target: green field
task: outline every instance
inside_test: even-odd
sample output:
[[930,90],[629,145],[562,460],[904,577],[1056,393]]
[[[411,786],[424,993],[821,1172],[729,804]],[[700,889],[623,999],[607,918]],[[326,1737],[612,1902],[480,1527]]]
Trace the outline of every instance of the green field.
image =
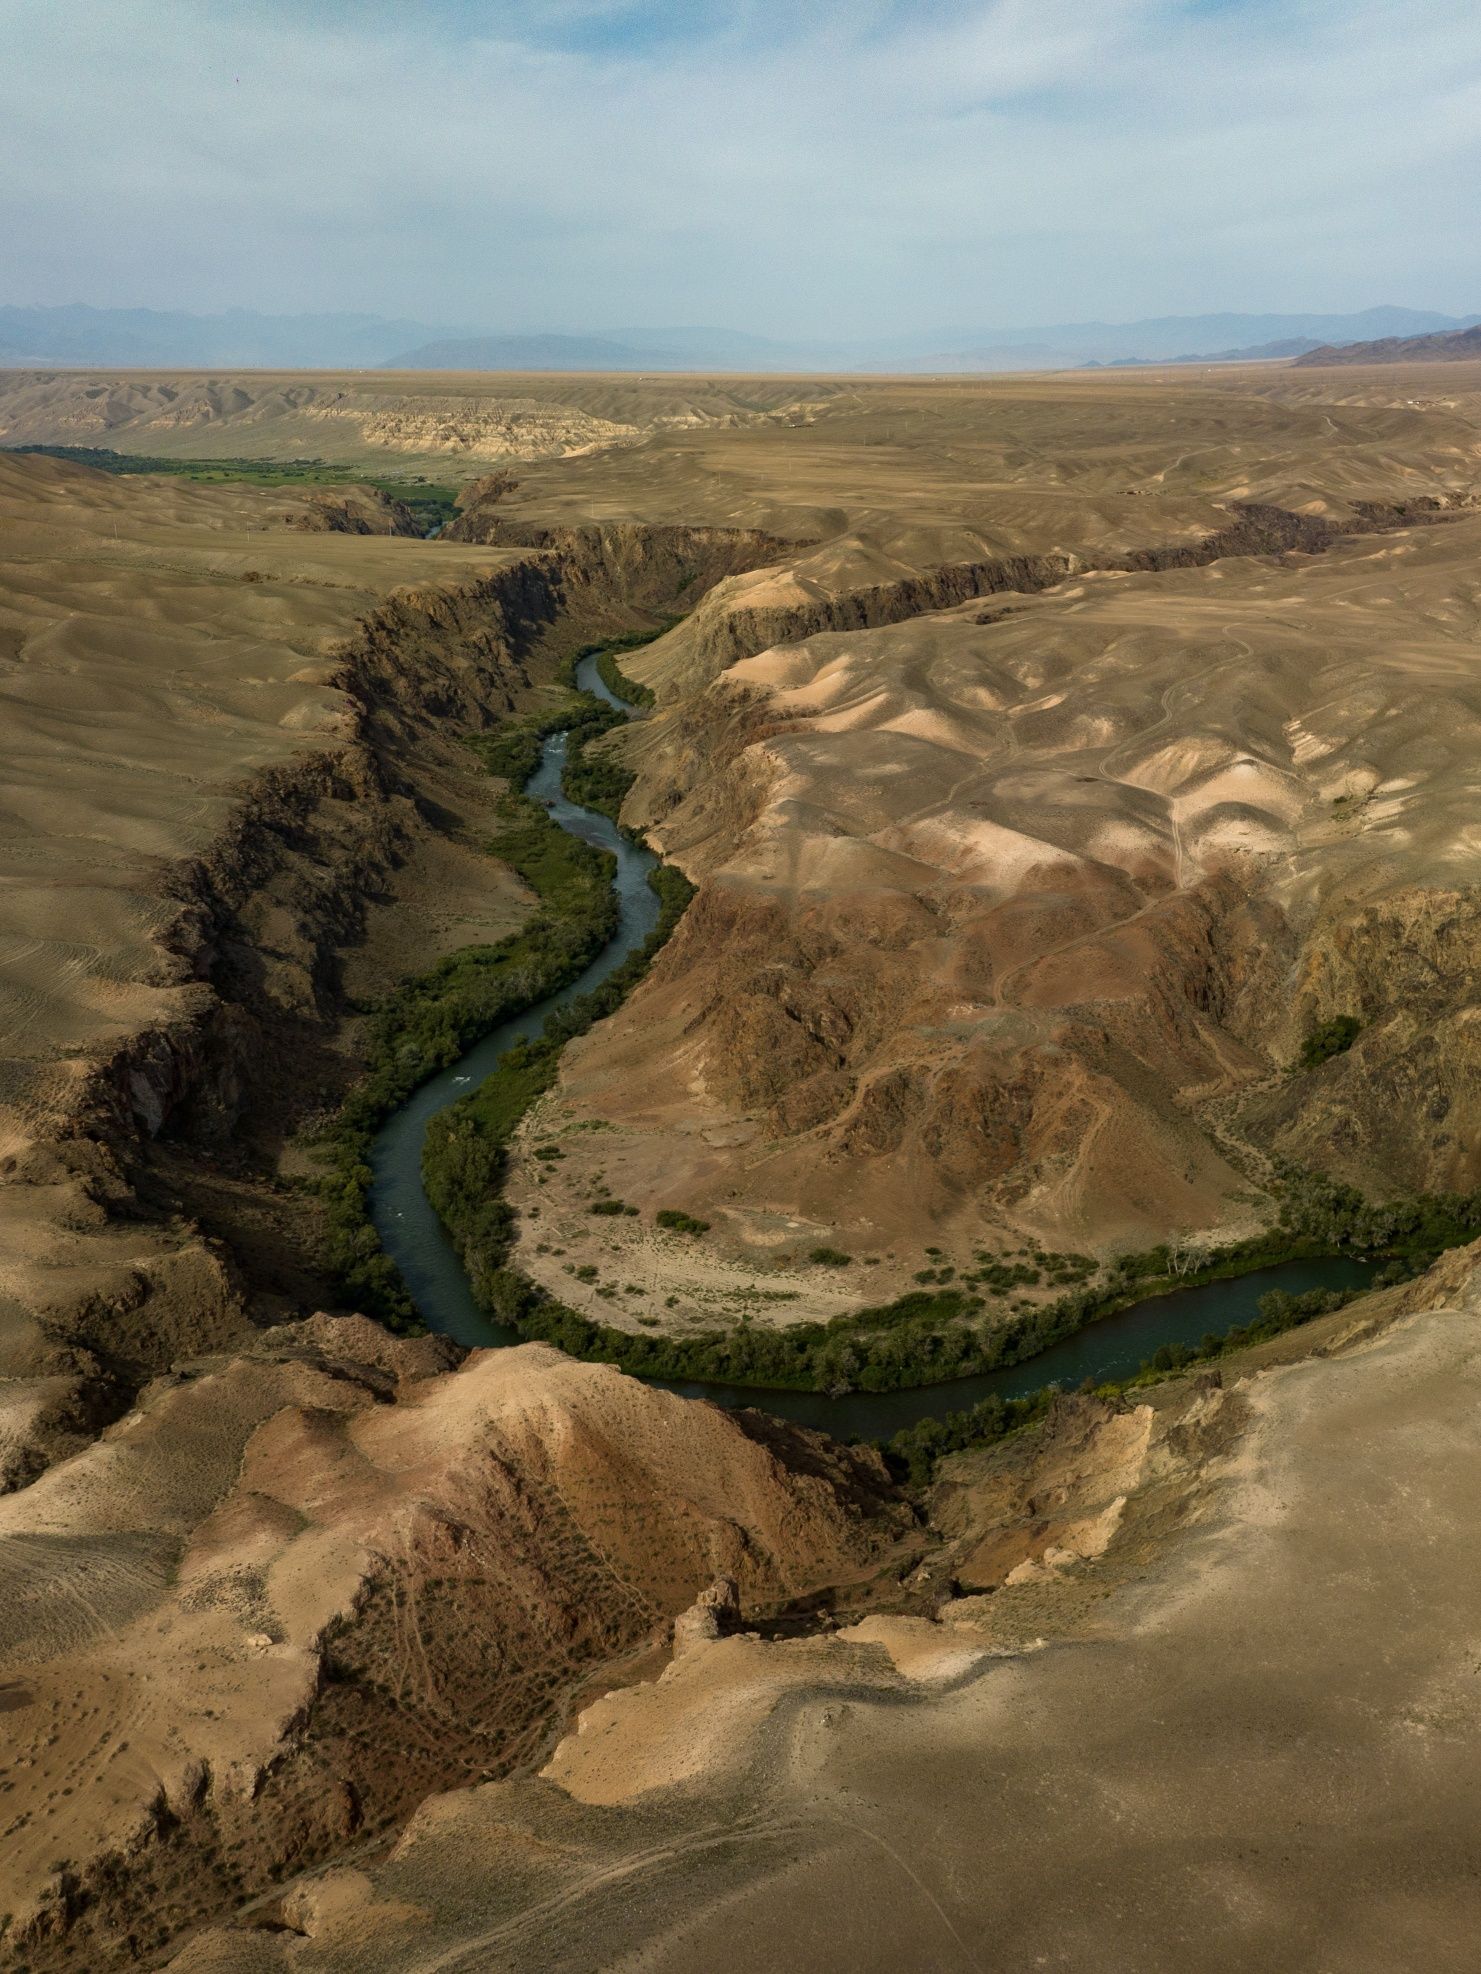
[[206,483],[236,482],[267,486],[322,487],[361,485],[372,487],[407,505],[427,535],[446,524],[456,512],[456,488],[427,481],[424,476],[389,477],[333,465],[319,459],[261,461],[238,458],[183,460],[119,453],[110,449],[37,444],[6,448],[19,454],[58,458],[119,475],[170,475]]

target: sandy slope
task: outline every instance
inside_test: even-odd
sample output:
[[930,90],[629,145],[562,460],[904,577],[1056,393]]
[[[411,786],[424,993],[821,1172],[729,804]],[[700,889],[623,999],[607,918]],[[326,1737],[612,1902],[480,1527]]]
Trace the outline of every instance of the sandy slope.
[[[1099,1561],[1062,1547],[1017,1589],[945,1603],[938,1622],[875,1621],[830,1637],[774,1645],[733,1638],[686,1653],[659,1681],[598,1702],[556,1752],[543,1784],[502,1784],[429,1803],[389,1858],[306,1883],[280,1909],[291,1931],[208,1935],[176,1959],[182,1974],[459,1969],[756,1969],[1106,1970],[1463,1970],[1474,1962],[1481,1719],[1476,1707],[1476,1467],[1480,1454],[1474,1253],[1432,1309],[1368,1336],[1363,1304],[1347,1316],[1348,1350],[1276,1368],[1229,1391],[1160,1393],[1156,1427],[1139,1458],[1120,1437],[1108,1450],[1111,1476],[1127,1489],[1116,1536]],[[1038,1476],[1039,1501],[1095,1496],[1097,1448],[1086,1439]],[[1019,1636],[1006,1636],[998,1601],[1018,1598]]]
[[126,1928],[147,1943],[405,1814],[430,1790],[528,1760],[567,1694],[590,1667],[647,1642],[721,1570],[735,1576],[753,1607],[779,1602],[866,1567],[909,1527],[885,1497],[878,1461],[845,1456],[801,1435],[758,1442],[735,1420],[537,1346],[477,1355],[449,1376],[456,1353],[433,1341],[396,1342],[362,1319],[317,1319],[280,1328],[238,1356],[203,1359],[156,1385],[95,1446],[0,1504],[0,1645],[9,1772],[0,1809],[5,1901],[38,1969],[108,1952]]

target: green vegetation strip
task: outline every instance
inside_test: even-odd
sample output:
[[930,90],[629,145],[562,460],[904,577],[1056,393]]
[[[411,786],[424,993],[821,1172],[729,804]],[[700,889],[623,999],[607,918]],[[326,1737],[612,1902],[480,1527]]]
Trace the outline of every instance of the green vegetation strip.
[[[323,1258],[346,1300],[401,1331],[422,1329],[399,1273],[381,1245],[369,1213],[370,1149],[377,1130],[423,1081],[457,1061],[482,1035],[578,977],[618,928],[618,907],[612,884],[613,858],[558,827],[538,803],[511,792],[500,805],[501,828],[487,848],[514,868],[537,895],[540,909],[516,932],[495,944],[466,947],[404,985],[378,1009],[369,1027],[367,1073],[315,1144],[328,1166],[319,1186],[328,1214]],[[521,785],[538,760],[541,738],[551,725],[549,716],[473,740],[489,768]]]
[[[677,1336],[634,1335],[569,1310],[508,1265],[514,1214],[500,1194],[510,1139],[531,1103],[553,1085],[565,1043],[617,1009],[671,933],[693,892],[681,873],[662,866],[650,876],[662,907],[655,933],[597,989],[551,1014],[539,1039],[514,1045],[478,1090],[437,1115],[429,1126],[422,1165],[428,1196],[454,1239],[479,1303],[516,1333],[643,1376],[778,1389],[887,1392],[967,1377],[1022,1362],[1100,1318],[1151,1296],[1235,1276],[1291,1259],[1353,1252],[1390,1254],[1416,1273],[1444,1249],[1481,1235],[1481,1195],[1430,1195],[1371,1206],[1356,1190],[1288,1166],[1282,1172],[1278,1224],[1181,1272],[1167,1245],[1118,1258],[1095,1286],[1084,1286],[1088,1258],[1039,1256],[1053,1281],[1082,1283],[1049,1304],[983,1320],[987,1296],[1042,1279],[1037,1267],[994,1261],[957,1279],[948,1265],[921,1272],[925,1286],[890,1302],[774,1332],[749,1325]],[[409,1300],[367,1217],[368,1149],[376,1127],[424,1078],[458,1058],[482,1033],[573,979],[608,939],[617,921],[608,858],[582,845],[527,798],[508,797],[504,832],[491,847],[519,870],[541,899],[540,913],[509,940],[458,954],[391,997],[374,1024],[371,1069],[331,1133],[331,1255],[348,1296],[399,1327],[415,1325]],[[562,706],[473,741],[489,769],[520,785],[535,768],[544,736],[563,727],[570,733],[564,786],[571,798],[615,816],[632,778],[617,762],[586,750],[624,717],[588,696],[573,694]],[[1031,1419],[1048,1399],[1038,1396],[982,1406],[910,1429],[893,1442],[893,1458],[912,1474],[958,1445],[983,1443]],[[1246,1344],[1337,1304],[1329,1291],[1262,1303],[1260,1322],[1201,1345],[1186,1361]],[[705,1227],[677,1209],[664,1209],[659,1224],[695,1234]],[[819,1265],[843,1265],[843,1251],[819,1249]]]
[[[525,1337],[550,1337],[547,1313],[560,1307],[543,1302],[532,1284],[504,1266],[513,1235],[514,1213],[500,1195],[509,1141],[530,1104],[553,1085],[565,1043],[615,1011],[648,969],[693,895],[693,889],[679,871],[661,865],[648,878],[661,903],[658,923],[648,939],[595,989],[550,1013],[538,1040],[514,1044],[478,1089],[430,1120],[423,1149],[423,1177],[428,1197],[448,1229],[478,1302]],[[595,1210],[616,1214],[625,1210],[620,1202],[600,1202]],[[559,1315],[581,1323],[571,1311],[559,1310]]]
[[1361,1022],[1352,1015],[1337,1015],[1314,1027],[1304,1041],[1299,1060],[1299,1066],[1304,1069],[1313,1069],[1351,1048],[1361,1031]]
[[[322,1259],[345,1301],[406,1334],[424,1330],[396,1266],[384,1251],[369,1212],[370,1152],[377,1131],[422,1082],[451,1065],[502,1021],[515,1017],[578,977],[616,931],[620,914],[612,883],[614,860],[556,825],[543,807],[519,792],[537,767],[545,737],[564,728],[569,733],[562,787],[571,799],[615,817],[633,777],[614,762],[585,750],[626,717],[591,695],[570,690],[555,707],[467,740],[487,771],[507,780],[510,791],[500,803],[500,829],[486,847],[516,870],[540,900],[536,914],[515,933],[494,944],[466,947],[405,984],[378,1007],[368,1028],[366,1074],[313,1145],[325,1167],[317,1186],[327,1210]],[[660,899],[659,927],[647,944],[609,982],[562,1015],[586,1026],[616,1006],[675,924],[692,890],[679,872],[661,868],[649,879]],[[480,1117],[480,1125],[509,1105],[515,1122],[553,1074],[553,1062],[527,1049],[505,1058],[507,1071]],[[663,633],[666,625],[617,640],[621,649],[632,649]],[[441,1173],[445,1187],[455,1187],[452,1159]],[[464,1207],[470,1241],[479,1214]]]
[[450,522],[456,511],[456,488],[429,483],[423,477],[390,478],[310,459],[287,461],[264,461],[236,458],[185,460],[123,454],[107,448],[27,445],[7,449],[18,453],[59,458],[118,475],[171,475],[205,483],[241,482],[270,486],[371,486],[408,507],[426,534]]
[[[1396,1258],[1365,1288],[1308,1291],[1297,1295],[1274,1289],[1259,1298],[1257,1320],[1218,1335],[1206,1335],[1196,1347],[1178,1344],[1162,1345],[1130,1379],[1092,1386],[1094,1396],[1112,1402],[1187,1369],[1272,1339],[1345,1305],[1373,1289],[1385,1288],[1422,1271],[1424,1264]],[[880,1445],[894,1476],[917,1490],[930,1484],[940,1460],[954,1453],[988,1446],[1043,1417],[1060,1392],[1051,1384],[1025,1396],[1006,1400],[994,1395],[971,1408],[921,1420]]]
[[637,649],[654,641],[680,619],[670,618],[656,628],[632,633],[608,641],[581,654],[595,656],[597,674],[608,690],[635,707],[650,708],[656,703],[654,694],[649,687],[626,676],[617,663],[617,653]]
[[[1481,1236],[1481,1195],[1434,1195],[1370,1206],[1356,1190],[1292,1168],[1285,1172],[1278,1224],[1267,1232],[1213,1253],[1205,1264],[1179,1273],[1167,1245],[1117,1258],[1102,1282],[1009,1317],[980,1320],[985,1298],[962,1286],[916,1291],[884,1304],[777,1331],[749,1325],[677,1336],[636,1335],[575,1313],[505,1264],[513,1232],[513,1212],[496,1196],[507,1144],[528,1102],[554,1080],[565,1009],[542,1038],[537,1075],[521,1050],[501,1064],[477,1094],[443,1115],[449,1144],[423,1165],[429,1194],[459,1247],[480,1301],[497,1319],[524,1338],[550,1341],[575,1356],[652,1378],[790,1390],[887,1392],[956,1380],[1019,1364],[1103,1317],[1154,1296],[1248,1273],[1289,1260],[1351,1253],[1391,1255],[1403,1274],[1421,1271],[1444,1249]],[[458,1183],[446,1185],[438,1168],[455,1154],[460,1162]]]

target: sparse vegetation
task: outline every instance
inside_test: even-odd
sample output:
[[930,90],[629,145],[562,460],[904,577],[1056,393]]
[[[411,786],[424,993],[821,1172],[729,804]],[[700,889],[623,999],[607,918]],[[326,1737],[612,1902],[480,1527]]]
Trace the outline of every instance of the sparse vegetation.
[[[886,1391],[957,1379],[1023,1361],[1100,1317],[1161,1290],[1237,1275],[1293,1256],[1401,1247],[1432,1252],[1481,1230],[1476,1200],[1415,1201],[1371,1208],[1352,1190],[1288,1170],[1279,1224],[1262,1235],[1191,1260],[1165,1245],[1118,1259],[1093,1287],[1094,1259],[1030,1247],[996,1260],[985,1254],[960,1279],[938,1246],[916,1289],[892,1302],[777,1331],[742,1325],[675,1336],[634,1335],[581,1317],[506,1267],[514,1214],[499,1194],[508,1140],[531,1102],[553,1083],[563,1045],[620,1005],[676,922],[691,892],[680,873],[661,867],[650,880],[661,897],[660,924],[648,942],[592,994],[551,1014],[539,1039],[512,1047],[477,1092],[433,1118],[423,1155],[427,1193],[455,1239],[479,1301],[523,1336],[552,1341],[576,1356],[615,1363],[636,1374],[793,1389]],[[542,897],[542,914],[491,961],[509,973],[517,941],[532,938],[537,961],[504,983],[527,1006],[577,969],[574,957],[603,944],[611,920],[593,907],[587,852],[533,803],[511,796],[501,848]],[[490,996],[475,992],[455,1019],[444,1010],[443,971],[458,972],[461,954],[377,1018],[381,1042],[360,1103],[368,1107],[395,1090],[375,1119],[486,1026]],[[534,769],[543,735],[561,725],[581,734],[573,771],[587,773],[581,748],[622,718],[615,711],[574,695],[564,706],[475,742],[491,770],[518,782]],[[337,1175],[343,1196],[342,1252],[361,1280],[398,1282],[363,1216],[368,1132],[347,1145]],[[1046,1277],[1067,1292],[1039,1305],[1016,1300],[1006,1321],[983,1322],[984,1297],[1040,1284]],[[627,787],[626,771],[598,756],[597,788],[571,789],[575,798],[614,811]],[[708,1231],[680,1208],[665,1208],[654,1219],[669,1231]],[[807,1257],[817,1267],[845,1267],[846,1252],[820,1244]],[[616,1219],[635,1210],[605,1198],[591,1212]],[[376,1308],[404,1318],[391,1293]],[[614,911],[604,868],[601,882],[607,913]]]
[[[929,1485],[938,1462],[949,1454],[989,1444],[1043,1416],[1058,1389],[1049,1385],[1040,1391],[1011,1401],[992,1396],[971,1408],[919,1422],[895,1435],[881,1447],[893,1472],[914,1489]],[[1273,1339],[1320,1316],[1340,1309],[1369,1289],[1315,1290],[1295,1295],[1274,1289],[1259,1298],[1257,1320],[1220,1334],[1208,1334],[1195,1346],[1172,1343],[1159,1347],[1132,1378],[1095,1387],[1098,1395],[1110,1400],[1193,1367]],[[1400,1259],[1379,1272],[1369,1287],[1381,1290],[1422,1271],[1424,1264]]]
[[1208,1252],[1190,1265],[1167,1244],[1116,1258],[1098,1287],[1081,1286],[1052,1301],[1015,1307],[1006,1321],[981,1322],[985,1299],[960,1282],[914,1290],[892,1302],[778,1330],[706,1329],[683,1336],[638,1337],[600,1325],[552,1300],[528,1280],[498,1265],[486,1271],[480,1291],[497,1317],[526,1336],[554,1342],[573,1355],[613,1363],[637,1375],[786,1389],[882,1392],[942,1383],[1021,1363],[1104,1316],[1156,1294],[1238,1276],[1290,1259],[1347,1253],[1389,1252],[1408,1268],[1421,1269],[1444,1248],[1481,1236],[1481,1195],[1420,1196],[1376,1207],[1352,1189],[1289,1166],[1283,1169],[1280,1218],[1274,1227],[1246,1241]]
[[595,989],[549,1014],[539,1039],[514,1045],[476,1091],[430,1120],[423,1155],[423,1175],[430,1201],[448,1227],[479,1299],[496,1311],[512,1300],[503,1284],[503,1265],[512,1233],[513,1213],[499,1194],[510,1136],[532,1100],[553,1084],[564,1044],[618,1007],[669,936],[693,890],[680,872],[662,865],[649,876],[660,903],[658,923],[646,942]]

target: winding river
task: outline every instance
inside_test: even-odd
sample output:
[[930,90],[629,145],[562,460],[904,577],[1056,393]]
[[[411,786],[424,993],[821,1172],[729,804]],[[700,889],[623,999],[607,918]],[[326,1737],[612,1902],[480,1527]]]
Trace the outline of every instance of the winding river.
[[[383,1245],[401,1272],[425,1324],[465,1345],[500,1346],[519,1342],[517,1334],[493,1321],[474,1299],[460,1260],[423,1190],[420,1155],[429,1118],[476,1087],[513,1043],[538,1035],[549,1012],[598,985],[646,938],[657,922],[658,902],[646,880],[657,859],[626,840],[608,818],[572,803],[560,789],[567,736],[548,737],[526,792],[545,805],[559,825],[615,856],[620,927],[608,945],[576,980],[490,1032],[457,1063],[422,1086],[385,1125],[372,1148],[371,1212]],[[1004,1398],[1020,1396],[1053,1382],[1072,1387],[1088,1377],[1105,1381],[1132,1374],[1162,1344],[1189,1344],[1252,1320],[1264,1292],[1360,1287],[1374,1267],[1354,1257],[1296,1260],[1238,1277],[1152,1298],[1102,1319],[1021,1364],[945,1384],[879,1394],[861,1392],[839,1395],[679,1382],[669,1388],[731,1407],[754,1405],[841,1438],[883,1438],[924,1418],[967,1407],[994,1393]],[[586,658],[576,666],[576,685],[626,713],[634,710],[612,694],[597,675],[595,658]]]

